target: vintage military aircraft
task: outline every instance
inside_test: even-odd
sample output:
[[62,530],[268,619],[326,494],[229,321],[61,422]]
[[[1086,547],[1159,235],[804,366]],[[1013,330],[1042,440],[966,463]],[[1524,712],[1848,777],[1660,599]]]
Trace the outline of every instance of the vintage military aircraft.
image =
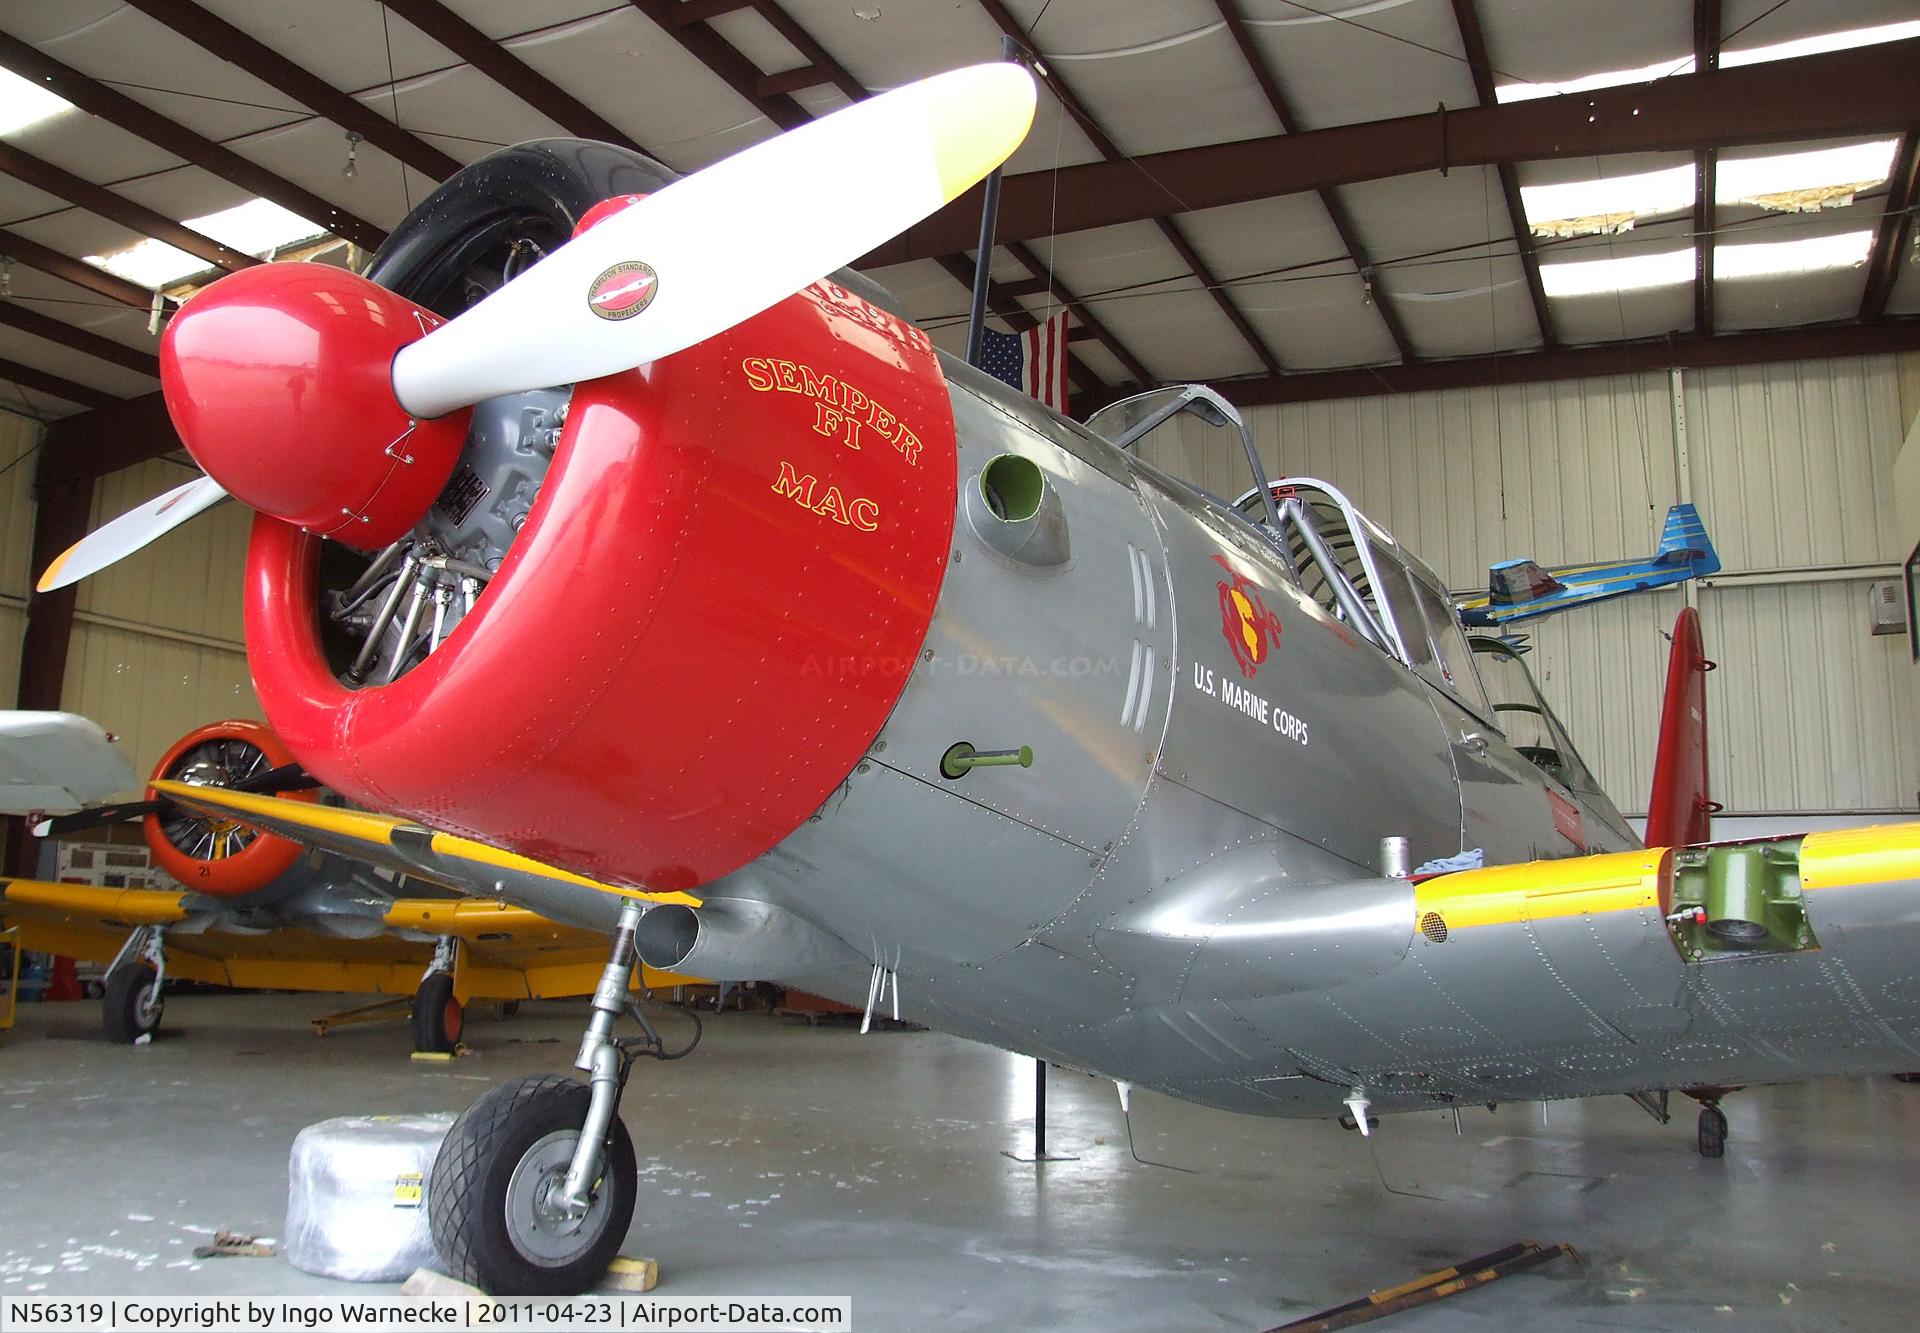
[[[393,995],[401,998],[315,1022],[320,1029],[383,1017],[397,1005],[409,1019],[417,1052],[450,1052],[460,1043],[470,1002],[585,996],[595,989],[605,951],[602,936],[499,901],[474,899],[443,881],[374,872],[358,860],[315,851],[221,816],[207,816],[165,799],[80,808],[76,795],[95,800],[136,786],[131,770],[105,730],[74,714],[0,713],[0,811],[34,814],[36,836],[64,835],[137,818],[154,865],[180,887],[106,886],[0,877],[0,924],[20,926],[22,947],[105,964],[102,1028],[111,1041],[130,1044],[159,1031],[169,977],[236,988]],[[315,799],[314,787],[271,730],[253,721],[229,720],[194,729],[160,758],[153,779]],[[643,968],[635,977],[643,989],[695,980]]]
[[1669,507],[1653,557],[1547,568],[1530,559],[1509,560],[1489,567],[1487,594],[1458,602],[1463,621],[1469,626],[1501,626],[1697,578],[1706,578],[1719,571],[1722,566],[1695,505],[1683,503]]
[[[1152,391],[1077,425],[935,349],[882,289],[833,268],[968,186],[1024,134],[1034,101],[1027,75],[1006,66],[960,71],[859,104],[681,181],[626,149],[568,140],[521,145],[478,162],[442,187],[395,231],[367,278],[291,263],[222,278],[176,315],[161,348],[169,408],[208,479],[83,541],[62,565],[67,577],[138,547],[190,506],[227,490],[258,510],[246,573],[247,644],[262,705],[303,765],[377,816],[254,794],[161,784],[180,803],[612,934],[578,1064],[588,1083],[541,1076],[494,1089],[455,1124],[430,1181],[430,1221],[449,1270],[498,1291],[580,1291],[600,1277],[636,1206],[633,1144],[617,1113],[629,1062],[615,1031],[635,959],[719,977],[771,977],[1178,1097],[1253,1114],[1328,1117],[1514,1100],[1683,1090],[1910,1067],[1920,1051],[1920,827],[1719,847],[1643,846],[1598,788],[1512,651],[1471,646],[1437,576],[1326,482],[1269,482],[1232,407],[1200,386]],[[1245,513],[1146,464],[1131,445],[1180,412],[1236,433],[1252,469]],[[1675,720],[1662,832],[1688,838],[1704,817],[1703,711],[1684,705]]]

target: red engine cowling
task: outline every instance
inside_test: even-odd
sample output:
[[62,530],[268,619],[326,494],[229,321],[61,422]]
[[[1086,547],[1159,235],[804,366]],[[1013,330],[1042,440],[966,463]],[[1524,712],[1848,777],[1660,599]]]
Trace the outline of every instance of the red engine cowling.
[[[143,832],[155,862],[190,890],[222,897],[240,897],[265,887],[296,863],[304,850],[294,842],[237,824],[169,807],[144,817]],[[159,760],[152,778],[224,787],[295,761],[292,753],[271,729],[257,722],[228,719],[195,729],[175,743]],[[292,799],[314,800],[317,793],[310,790],[286,794]]]
[[327,667],[314,608],[320,540],[274,518],[256,520],[247,573],[247,636],[255,684],[269,719],[312,773],[348,799],[614,881],[667,890],[699,886],[761,855],[820,807],[871,744],[916,665],[949,559],[956,490],[956,444],[948,388],[923,332],[826,281],[723,334],[651,365],[579,386],[539,498],[477,606],[427,659],[391,683],[350,690]]

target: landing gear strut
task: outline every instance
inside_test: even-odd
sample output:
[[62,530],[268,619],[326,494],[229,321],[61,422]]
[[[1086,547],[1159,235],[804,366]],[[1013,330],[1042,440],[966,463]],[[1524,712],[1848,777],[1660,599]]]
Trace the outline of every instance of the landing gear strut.
[[134,1044],[143,1037],[150,1039],[160,1026],[164,1003],[162,991],[165,976],[164,926],[141,926],[132,933],[109,968],[104,989],[102,1020],[107,1039],[117,1044]]
[[[593,1014],[575,1062],[589,1083],[553,1076],[526,1077],[493,1089],[456,1120],[434,1164],[428,1195],[429,1222],[437,1250],[452,1276],[499,1295],[575,1295],[592,1288],[615,1256],[631,1221],[637,1189],[636,1158],[617,1107],[636,1055],[672,1058],[691,1050],[691,1044],[670,1055],[630,998],[635,931],[644,910],[639,902],[624,902],[611,952],[592,1001]],[[613,1036],[614,1022],[624,1013],[639,1020],[647,1035],[626,1041]]]

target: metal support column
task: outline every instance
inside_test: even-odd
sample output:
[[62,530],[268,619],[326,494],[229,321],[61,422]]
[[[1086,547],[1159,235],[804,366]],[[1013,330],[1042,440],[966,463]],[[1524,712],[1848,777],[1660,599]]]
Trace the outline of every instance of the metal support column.
[[[979,369],[991,277],[992,257],[996,242],[997,219],[1003,171],[997,167],[987,176],[979,231],[966,346],[966,359],[969,365]],[[1012,36],[1002,36],[1002,61],[1013,62],[1021,58],[1020,51]]]
[[[27,605],[26,625],[20,648],[19,681],[15,707],[27,710],[57,710],[60,704],[78,590],[71,586],[49,593],[31,592]],[[94,481],[90,476],[53,484],[42,481],[37,487],[30,572],[32,579],[70,545],[86,534],[91,515]],[[4,872],[15,877],[30,878],[38,874],[38,840],[27,835],[23,820],[8,818]]]
[[1003,1150],[1002,1155],[1019,1162],[1078,1161],[1077,1155],[1050,1153],[1047,1146],[1047,1064],[1044,1059],[1035,1058],[1035,1115],[1034,1148],[1032,1155],[1023,1155],[1011,1150]]
[[[1693,488],[1689,449],[1684,371],[1681,367],[1669,369],[1670,410],[1673,441],[1673,463],[1675,480],[1676,502],[1693,503]],[[1698,582],[1688,578],[1680,584],[1685,606],[1695,607],[1698,600]]]

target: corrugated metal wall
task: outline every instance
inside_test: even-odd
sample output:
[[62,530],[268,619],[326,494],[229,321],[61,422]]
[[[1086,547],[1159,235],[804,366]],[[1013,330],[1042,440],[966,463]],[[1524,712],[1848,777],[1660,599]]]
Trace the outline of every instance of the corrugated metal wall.
[[35,460],[25,455],[39,443],[41,428],[36,422],[0,412],[0,469],[7,469],[0,477],[0,707],[10,707],[17,696],[20,641],[25,627],[25,604],[31,581],[29,575],[33,522],[31,490]]
[[[185,524],[139,555],[81,583],[61,706],[91,717],[118,735],[137,772],[147,772],[169,745],[192,727],[221,718],[261,716],[248,673],[243,642],[241,588],[250,511],[228,503]],[[102,478],[95,491],[92,522],[98,525],[193,475],[178,463],[156,460]]]
[[[1726,567],[1721,581],[1698,592],[1708,652],[1724,665],[1708,682],[1715,795],[1737,813],[1915,809],[1914,706],[1907,638],[1868,635],[1865,584],[1904,556],[1914,535],[1899,532],[1892,503],[1892,465],[1905,435],[1896,358],[1883,356],[1686,373],[1684,399],[1687,477]],[[1247,417],[1271,474],[1303,473],[1335,482],[1461,590],[1483,586],[1490,562],[1524,555],[1554,565],[1651,553],[1665,507],[1676,500],[1676,433],[1670,379],[1658,373],[1574,382],[1400,395],[1250,409]],[[1652,775],[1665,639],[1680,593],[1647,594],[1533,623],[1530,665],[1597,774],[1624,810],[1643,811]],[[1145,442],[1145,457],[1231,500],[1251,485],[1237,447],[1191,418]]]

